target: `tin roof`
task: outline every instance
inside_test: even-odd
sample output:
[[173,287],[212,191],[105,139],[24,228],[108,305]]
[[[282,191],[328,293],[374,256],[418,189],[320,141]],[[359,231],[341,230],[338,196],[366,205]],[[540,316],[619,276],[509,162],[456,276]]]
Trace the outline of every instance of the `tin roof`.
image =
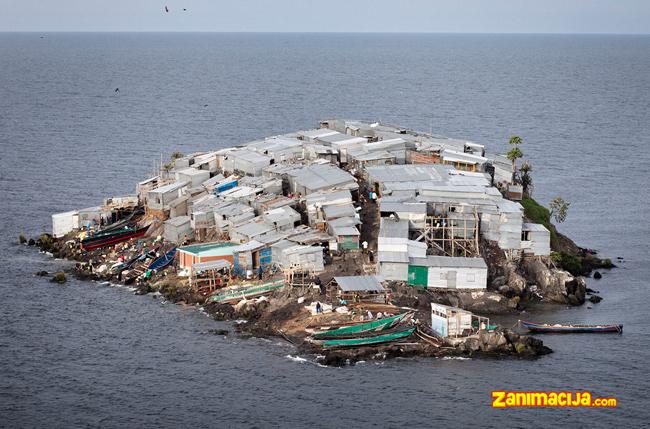
[[180,247],[177,250],[181,252],[184,252],[192,254],[196,256],[204,257],[209,256],[225,256],[232,255],[232,249],[238,245],[230,242],[215,242],[213,243],[207,243],[197,244]]
[[149,191],[150,192],[161,193],[165,193],[177,190],[182,188],[188,185],[189,182],[185,181],[179,181],[173,183],[156,188]]
[[190,222],[190,217],[188,216],[179,216],[166,220],[164,223],[165,225],[180,226]]
[[356,184],[356,179],[348,173],[332,164],[315,164],[303,167],[287,172],[288,175],[293,177],[295,182],[301,186],[303,186],[309,190],[317,190],[326,189],[348,184]]
[[346,292],[363,291],[371,291],[382,292],[385,290],[381,282],[383,279],[379,276],[369,275],[371,276],[342,276],[334,277],[334,279],[341,290]]
[[548,229],[544,227],[544,225],[532,223],[525,223],[521,226],[523,231],[544,232],[549,233]]
[[379,237],[388,238],[408,238],[409,226],[408,220],[395,220],[388,218],[381,218],[380,222]]

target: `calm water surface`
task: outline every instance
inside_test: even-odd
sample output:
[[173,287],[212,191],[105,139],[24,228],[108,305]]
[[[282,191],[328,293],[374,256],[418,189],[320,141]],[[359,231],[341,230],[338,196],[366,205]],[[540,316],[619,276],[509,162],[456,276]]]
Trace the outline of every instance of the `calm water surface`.
[[[588,36],[374,35],[45,34],[0,34],[0,284],[3,300],[0,310],[0,427],[274,427],[468,427],[547,427],[551,426],[632,427],[647,426],[650,348],[648,329],[649,229],[650,37]],[[229,325],[215,322],[194,308],[167,304],[148,296],[135,296],[129,289],[73,280],[58,286],[33,275],[40,270],[54,271],[67,265],[14,243],[21,232],[32,236],[50,228],[50,213],[99,204],[102,197],[130,193],[161,154],[217,149],[268,135],[316,126],[318,120],[331,117],[375,119],[485,143],[490,151],[503,151],[509,135],[518,134],[526,140],[523,150],[534,166],[535,196],[545,204],[557,194],[572,202],[569,217],[561,230],[607,257],[624,257],[621,267],[587,283],[606,299],[600,304],[573,308],[556,307],[548,312],[533,311],[524,317],[539,321],[624,322],[625,335],[543,337],[555,353],[535,361],[413,359],[361,364],[350,368],[323,368],[296,358],[294,350],[282,341],[213,336],[207,330]],[[493,411],[489,406],[491,389],[534,390],[586,390],[620,399],[618,409],[541,409]]]

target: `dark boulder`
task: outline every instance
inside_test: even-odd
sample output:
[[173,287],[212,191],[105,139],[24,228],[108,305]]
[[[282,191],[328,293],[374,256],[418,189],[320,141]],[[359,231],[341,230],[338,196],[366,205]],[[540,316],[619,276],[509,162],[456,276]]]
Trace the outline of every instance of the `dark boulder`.
[[598,303],[602,301],[603,299],[603,298],[597,295],[592,295],[588,300],[593,303]]
[[43,276],[48,276],[49,274],[48,272],[43,270],[44,271],[39,271],[35,274],[38,276],[45,277]]
[[68,280],[67,279],[64,272],[56,272],[50,281],[53,282],[61,284],[66,282]]
[[600,279],[602,278],[602,274],[598,271],[596,271],[593,276],[595,280],[596,279]]

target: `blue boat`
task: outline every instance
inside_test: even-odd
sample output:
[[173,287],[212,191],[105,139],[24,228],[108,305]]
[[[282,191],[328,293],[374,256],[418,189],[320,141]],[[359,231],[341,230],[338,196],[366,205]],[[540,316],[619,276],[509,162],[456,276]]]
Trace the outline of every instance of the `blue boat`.
[[165,268],[173,262],[176,252],[176,246],[170,250],[150,263],[147,269],[155,273],[159,272]]
[[553,325],[547,324],[539,324],[531,322],[520,321],[523,326],[532,332],[545,333],[618,333],[622,333],[623,329],[623,324],[598,325],[563,325],[557,324]]

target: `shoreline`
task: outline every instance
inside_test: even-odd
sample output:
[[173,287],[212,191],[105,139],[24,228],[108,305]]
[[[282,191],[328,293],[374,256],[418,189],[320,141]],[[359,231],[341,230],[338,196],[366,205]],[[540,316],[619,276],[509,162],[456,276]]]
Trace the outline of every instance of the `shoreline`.
[[[283,338],[295,345],[299,355],[321,356],[322,364],[338,366],[364,360],[411,356],[440,357],[450,356],[534,358],[552,352],[541,340],[488,323],[491,315],[517,313],[538,301],[574,306],[603,299],[587,288],[583,277],[597,268],[615,268],[609,259],[600,260],[595,251],[581,248],[555,229],[549,212],[524,193],[516,180],[517,168],[497,156],[488,157],[482,145],[450,139],[446,140],[389,126],[343,121],[346,133],[337,132],[341,120],[321,121],[321,128],[252,142],[247,146],[187,156],[176,154],[160,168],[159,175],[138,184],[136,196],[108,198],[101,207],[53,215],[57,239],[46,233],[33,240],[20,236],[20,243],[34,245],[58,258],[76,261],[75,277],[124,284],[136,284],[136,294],[159,292],[170,302],[198,305],[215,320],[247,320],[233,326],[240,335]],[[364,326],[405,312],[412,316],[371,335]],[[451,335],[430,320],[466,317],[463,328]],[[220,264],[201,261],[202,245],[214,249],[228,245]],[[348,340],[335,340],[341,327],[353,325],[359,332]],[[398,175],[413,175],[405,189]],[[371,138],[347,133],[350,128],[363,131]],[[318,340],[317,333],[334,336],[334,340]],[[65,282],[65,276],[57,273],[52,281]],[[232,289],[235,299],[220,296]],[[245,162],[267,163],[263,169]],[[274,162],[281,151],[282,162]]]

